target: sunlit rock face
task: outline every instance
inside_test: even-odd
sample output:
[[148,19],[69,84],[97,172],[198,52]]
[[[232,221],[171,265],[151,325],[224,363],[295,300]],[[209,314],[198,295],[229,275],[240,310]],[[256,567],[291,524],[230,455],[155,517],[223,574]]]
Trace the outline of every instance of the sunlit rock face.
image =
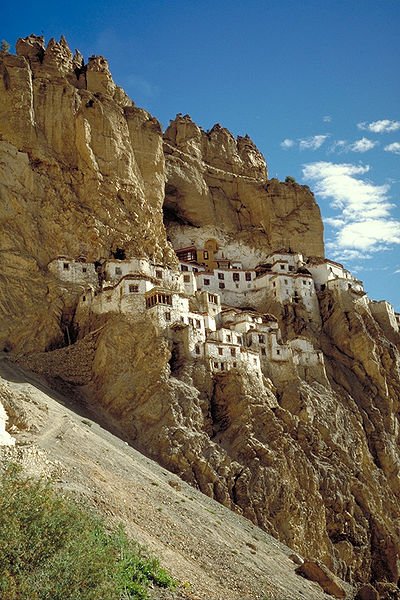
[[208,132],[203,131],[187,116],[178,116],[170,124],[164,135],[164,150],[166,158],[166,191],[165,206],[169,234],[174,243],[180,243],[196,234],[188,227],[182,232],[180,224],[205,228],[209,237],[240,240],[249,246],[264,252],[290,246],[293,251],[299,251],[309,255],[324,256],[322,223],[319,209],[309,188],[292,183],[282,183],[275,179],[268,180],[265,159],[248,136],[234,138],[231,133],[217,124]]
[[215,375],[200,362],[186,356],[177,329],[168,335],[142,311],[128,316],[117,309],[93,315],[80,309],[85,287],[78,279],[70,280],[47,266],[59,256],[91,264],[91,285],[95,289],[97,264],[106,258],[142,257],[177,274],[177,257],[172,249],[216,239],[228,257],[242,260],[249,269],[264,261],[267,255],[282,248],[309,257],[324,257],[322,221],[312,193],[304,186],[269,179],[264,158],[248,137],[235,138],[218,124],[206,133],[187,116],[177,116],[163,135],[158,121],[136,106],[113,81],[105,58],[92,56],[86,65],[78,51],[73,55],[64,39],[46,45],[41,37],[30,36],[17,42],[17,55],[0,54],[0,183],[1,187],[0,336],[2,348],[53,381],[63,382],[91,403],[130,443],[220,502],[241,513],[308,558],[322,561],[339,576],[352,582],[378,582],[383,595],[398,584],[399,572],[399,411],[400,383],[399,334],[386,307],[371,307],[366,296],[339,289],[319,289],[311,308],[269,296],[246,308],[272,313],[285,345],[292,348],[312,347],[323,356],[324,370],[288,362],[278,367],[271,364],[258,379],[242,368]]

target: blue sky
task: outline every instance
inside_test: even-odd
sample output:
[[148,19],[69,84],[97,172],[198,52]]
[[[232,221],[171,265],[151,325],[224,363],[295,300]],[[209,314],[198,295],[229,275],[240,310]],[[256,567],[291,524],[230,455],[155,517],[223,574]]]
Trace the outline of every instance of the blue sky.
[[218,121],[236,135],[248,133],[263,153],[268,163],[270,176],[282,179],[289,175],[310,186],[316,194],[325,222],[326,255],[341,261],[364,281],[369,296],[374,299],[388,299],[400,312],[400,80],[398,75],[400,52],[400,0],[250,0],[244,1],[140,0],[48,2],[44,0],[40,3],[24,2],[3,7],[0,28],[0,37],[14,44],[17,38],[31,33],[44,34],[47,40],[64,34],[72,49],[79,48],[86,58],[92,54],[102,54],[109,60],[114,80],[125,89],[137,105],[144,107],[157,117],[165,127],[178,112],[187,113],[206,130]]

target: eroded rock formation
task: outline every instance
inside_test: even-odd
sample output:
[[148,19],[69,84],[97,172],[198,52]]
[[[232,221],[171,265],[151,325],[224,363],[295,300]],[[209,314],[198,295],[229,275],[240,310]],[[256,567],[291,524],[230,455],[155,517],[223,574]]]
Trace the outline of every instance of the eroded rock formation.
[[187,116],[174,119],[163,136],[157,120],[135,106],[113,82],[105,59],[93,56],[86,65],[78,52],[73,56],[64,39],[45,45],[41,37],[32,36],[17,43],[17,56],[3,53],[0,57],[0,176],[2,223],[0,274],[1,346],[20,357],[29,368],[68,385],[116,428],[130,443],[222,503],[244,515],[310,559],[321,561],[338,575],[351,582],[380,582],[376,589],[393,591],[399,579],[399,411],[400,383],[399,335],[388,336],[370,311],[366,299],[327,290],[319,293],[319,316],[310,323],[301,307],[273,304],[263,307],[276,314],[286,340],[302,333],[324,354],[327,377],[319,381],[292,372],[276,379],[251,380],[241,369],[215,376],[193,360],[179,360],[178,349],[141,315],[133,321],[118,313],[97,316],[74,330],[74,317],[80,286],[59,281],[46,267],[58,255],[81,256],[93,262],[120,252],[127,256],[144,256],[165,265],[177,265],[170,241],[184,245],[214,237],[229,248],[261,262],[269,252],[286,246],[310,256],[323,256],[322,223],[312,192],[300,185],[269,180],[264,159],[248,137],[236,139],[220,125],[205,133]]

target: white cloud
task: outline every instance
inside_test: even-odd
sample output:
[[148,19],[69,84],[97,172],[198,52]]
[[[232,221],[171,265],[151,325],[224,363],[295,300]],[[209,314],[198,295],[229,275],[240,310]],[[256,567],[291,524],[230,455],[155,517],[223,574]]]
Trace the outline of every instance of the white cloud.
[[357,127],[362,130],[365,130],[376,133],[387,133],[399,130],[400,128],[400,121],[391,120],[387,119],[384,119],[376,121],[370,123],[364,122],[357,124]]
[[387,152],[391,152],[396,154],[400,154],[400,143],[398,142],[394,142],[384,147],[384,150]]
[[394,274],[396,274],[400,273],[400,269],[396,269],[394,272]]
[[350,260],[368,258],[368,252],[375,252],[392,244],[400,244],[400,222],[392,218],[391,211],[394,205],[389,202],[388,193],[390,189],[390,185],[377,185],[363,178],[369,171],[369,165],[345,163],[336,163],[320,161],[303,165],[303,175],[306,181],[313,182],[316,194],[325,199],[329,199],[331,208],[340,212],[333,217],[326,218],[325,222],[336,230],[335,239],[327,244],[334,256],[343,260]]
[[400,221],[377,219],[367,221],[347,223],[338,233],[337,240],[341,247],[365,249],[373,248],[377,245],[400,244]]
[[330,122],[332,121],[332,117],[329,115],[327,115],[323,117],[323,122],[331,123]]
[[327,135],[317,135],[313,136],[310,136],[310,137],[299,140],[299,146],[300,150],[304,150],[308,149],[312,150],[316,150],[322,146],[322,145],[328,137]]
[[370,150],[379,144],[379,142],[371,140],[365,137],[364,137],[351,143],[350,143],[345,140],[338,140],[333,142],[329,150],[329,152],[338,154],[350,152],[364,153]]
[[365,137],[362,138],[358,140],[357,140],[348,146],[348,150],[355,152],[363,153],[370,150],[375,147],[378,143],[379,142],[372,141]]
[[287,138],[283,140],[280,145],[283,149],[287,149],[291,148],[295,145],[295,141],[291,139]]

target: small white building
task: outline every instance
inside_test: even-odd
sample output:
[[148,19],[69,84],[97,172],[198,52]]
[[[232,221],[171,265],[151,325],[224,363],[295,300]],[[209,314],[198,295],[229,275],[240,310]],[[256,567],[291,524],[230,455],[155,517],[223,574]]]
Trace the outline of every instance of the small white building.
[[65,282],[69,282],[74,284],[85,285],[91,284],[94,285],[98,285],[99,277],[94,263],[86,262],[86,257],[80,257],[76,260],[65,256],[60,256],[48,263],[48,270],[61,280]]
[[335,289],[341,291],[352,291],[358,293],[364,293],[363,283],[352,275],[348,270],[344,268],[342,264],[326,259],[317,259],[313,258],[307,264],[307,268],[310,272],[313,278],[316,289],[320,291],[327,289]]
[[398,334],[399,330],[399,320],[400,315],[396,314],[394,310],[392,305],[388,302],[383,300],[381,301],[375,301],[373,300],[369,302],[369,307],[372,314],[376,321],[377,321],[384,331],[387,329],[391,329]]
[[15,445],[15,440],[6,430],[6,425],[8,420],[8,416],[4,408],[2,403],[0,401],[0,446],[11,446]]
[[122,260],[114,259],[110,259],[105,261],[102,267],[104,281],[106,285],[118,281],[123,277],[127,275],[136,274],[147,277],[150,280],[154,280],[155,284],[178,291],[184,291],[182,285],[180,272],[163,266],[151,263],[147,258],[131,258]]
[[262,375],[259,353],[234,343],[226,343],[221,341],[210,339],[210,336],[205,343],[205,356],[209,361],[209,367],[212,372],[222,372],[241,367],[254,374],[260,379]]
[[270,265],[271,271],[275,273],[295,273],[299,267],[304,266],[304,262],[303,255],[300,253],[289,252],[281,250],[267,256],[266,261],[266,265]]
[[256,276],[255,270],[245,270],[238,268],[218,268],[211,272],[199,272],[195,273],[197,284],[197,289],[209,291],[209,292],[221,294],[223,298],[225,297],[227,292],[241,293],[252,289],[252,283]]

